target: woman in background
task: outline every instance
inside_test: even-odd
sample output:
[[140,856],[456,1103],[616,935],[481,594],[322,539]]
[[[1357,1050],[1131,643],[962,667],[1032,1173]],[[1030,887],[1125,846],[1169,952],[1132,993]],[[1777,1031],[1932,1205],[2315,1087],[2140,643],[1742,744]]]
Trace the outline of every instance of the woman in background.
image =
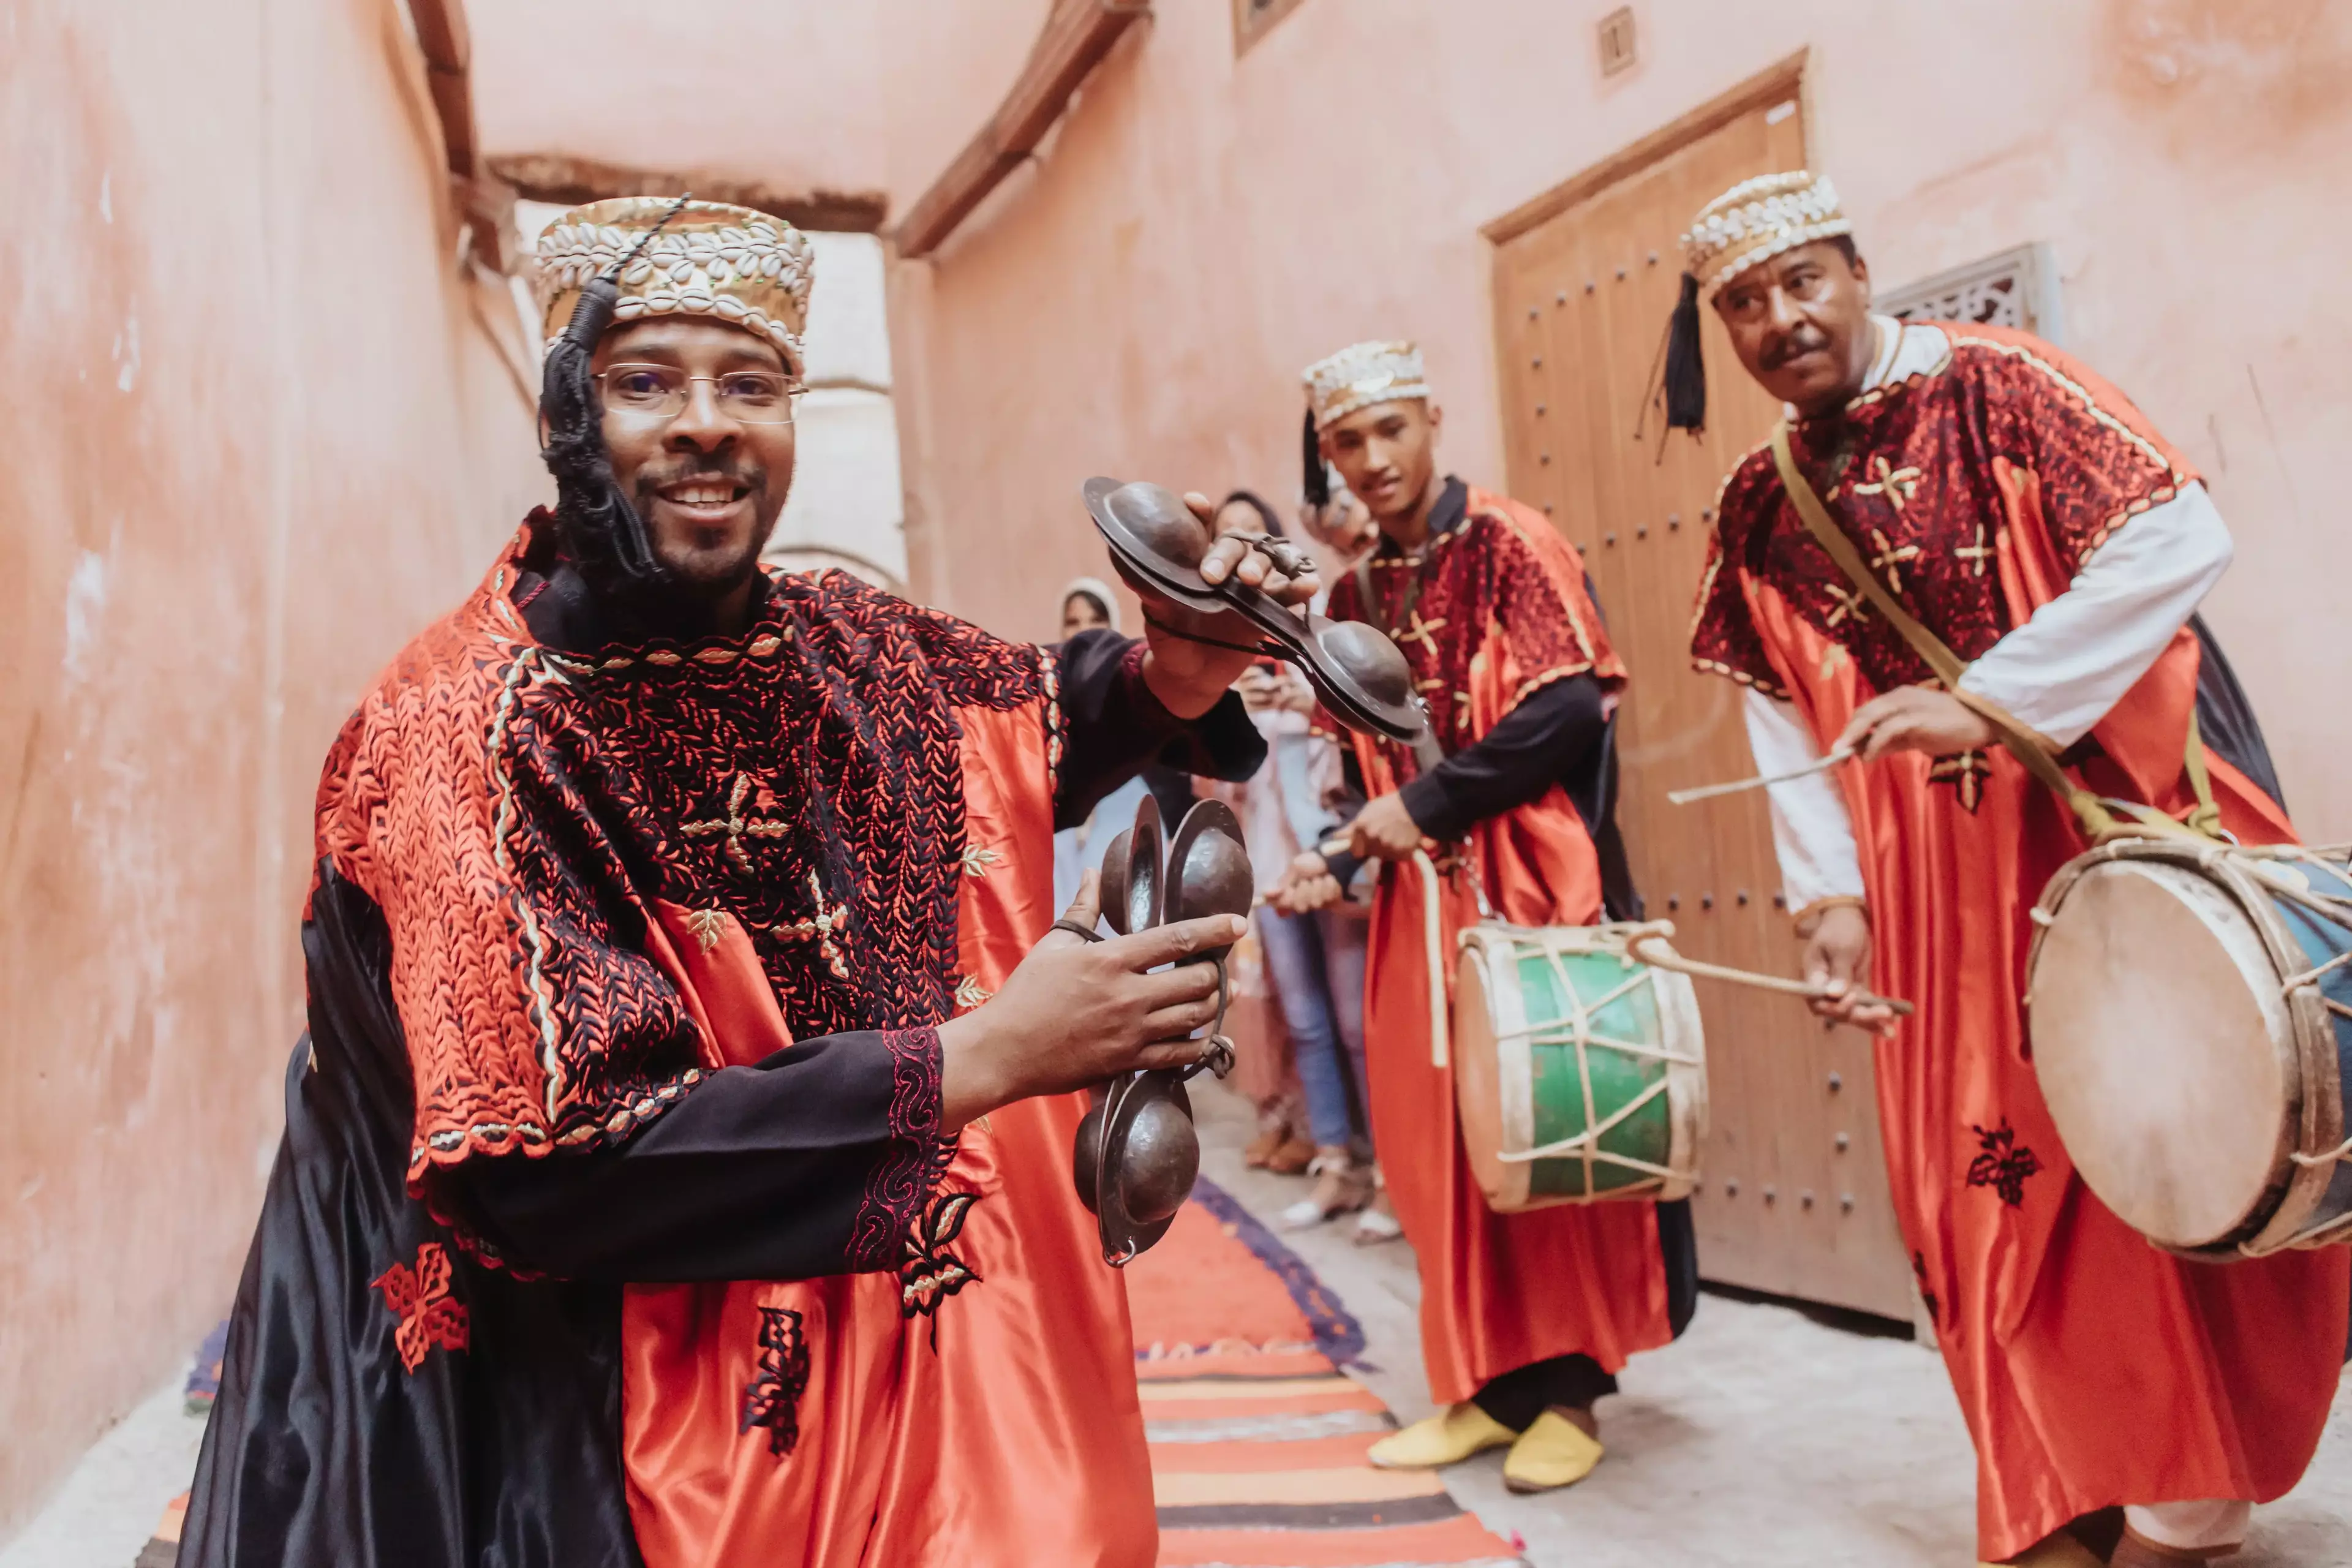
[[[1368,1208],[1377,1184],[1362,1101],[1365,925],[1360,914],[1339,907],[1299,916],[1260,906],[1255,927],[1288,1029],[1313,1151],[1314,1190],[1281,1215],[1286,1227],[1304,1228]],[[1311,688],[1295,669],[1268,659],[1247,669],[1235,686],[1269,747],[1268,762],[1239,791],[1238,806],[1260,891],[1272,891],[1298,851],[1319,843],[1342,820],[1328,804],[1343,792],[1342,760],[1337,745],[1308,731],[1316,702]],[[1225,499],[1216,517],[1217,531],[1285,534],[1271,507],[1251,492],[1239,489]],[[1359,1239],[1383,1240],[1395,1232],[1384,1211],[1359,1221]]]

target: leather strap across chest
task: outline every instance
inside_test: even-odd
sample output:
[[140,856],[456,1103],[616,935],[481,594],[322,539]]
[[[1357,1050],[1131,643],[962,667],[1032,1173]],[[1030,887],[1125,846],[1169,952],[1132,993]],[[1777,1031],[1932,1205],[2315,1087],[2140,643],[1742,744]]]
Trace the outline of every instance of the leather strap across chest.
[[[2066,803],[2094,844],[2136,834],[2186,834],[2203,838],[2218,837],[2220,813],[2212,796],[2200,728],[2192,709],[2183,763],[2198,804],[2186,826],[2151,807],[2126,805],[2131,820],[2118,819],[2103,799],[2068,775],[2035,736],[2013,718],[1989,703],[1969,703],[1970,708],[1991,723],[2003,744],[2025,768]],[[1868,567],[1794,460],[1787,422],[1776,426],[1771,441],[1773,458],[1785,489],[1810,533],[1851,583],[1947,687],[1956,692],[1969,667],[1940,637],[1912,616]]]

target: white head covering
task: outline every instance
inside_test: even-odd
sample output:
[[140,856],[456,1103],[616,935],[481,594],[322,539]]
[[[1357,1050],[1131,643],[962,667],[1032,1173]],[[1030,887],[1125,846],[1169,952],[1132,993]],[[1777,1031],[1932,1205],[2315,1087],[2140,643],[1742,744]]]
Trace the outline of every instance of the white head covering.
[[1698,279],[1705,300],[1711,301],[1724,284],[1743,271],[1784,252],[1819,240],[1853,234],[1853,224],[1843,213],[1835,189],[1828,178],[1800,170],[1759,176],[1739,183],[1706,205],[1683,237],[1687,272]]
[[1116,633],[1122,632],[1120,605],[1116,593],[1101,580],[1089,576],[1081,576],[1072,580],[1065,588],[1057,601],[1057,616],[1066,610],[1067,602],[1072,596],[1083,594],[1101,605],[1106,614],[1109,629]]

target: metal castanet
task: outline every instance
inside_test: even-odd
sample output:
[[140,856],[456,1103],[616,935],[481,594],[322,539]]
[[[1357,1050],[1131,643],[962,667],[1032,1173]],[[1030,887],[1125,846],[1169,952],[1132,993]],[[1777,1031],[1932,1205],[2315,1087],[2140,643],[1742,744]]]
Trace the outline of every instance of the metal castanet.
[[[1228,992],[1223,964],[1226,948],[1201,954],[1218,968],[1218,1011],[1201,1058],[1188,1067],[1124,1074],[1090,1091],[1090,1105],[1073,1142],[1073,1179],[1081,1201],[1097,1215],[1105,1262],[1122,1267],[1163,1237],[1198,1178],[1199,1142],[1184,1083],[1204,1069],[1222,1078],[1231,1068],[1233,1046],[1222,1032]],[[1103,886],[1105,918],[1121,934],[1133,935],[1160,923],[1223,913],[1247,915],[1253,883],[1237,817],[1222,801],[1198,802],[1180,823],[1164,866],[1160,853],[1160,820],[1156,803],[1149,795],[1139,805],[1136,823],[1108,847]]]
[[[1371,626],[1296,613],[1234,576],[1210,585],[1198,572],[1212,542],[1209,530],[1175,492],[1162,486],[1097,477],[1081,487],[1088,514],[1109,545],[1116,565],[1132,585],[1202,615],[1236,614],[1258,633],[1255,651],[1298,665],[1334,717],[1352,729],[1376,733],[1421,752],[1432,745],[1427,716],[1414,691],[1411,668],[1394,643]],[[1307,568],[1307,559],[1284,541],[1251,535],[1251,542],[1279,570],[1294,574]]]

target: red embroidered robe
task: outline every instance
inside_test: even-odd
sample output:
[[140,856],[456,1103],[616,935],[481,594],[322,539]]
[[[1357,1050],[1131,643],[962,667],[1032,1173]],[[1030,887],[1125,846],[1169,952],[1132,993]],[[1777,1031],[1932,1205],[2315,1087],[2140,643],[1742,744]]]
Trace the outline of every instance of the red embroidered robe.
[[[2069,815],[2003,750],[1931,759],[1912,752],[1840,771],[1876,931],[1873,984],[1919,1009],[1875,1054],[1883,1131],[1899,1220],[1979,1457],[1980,1555],[2011,1557],[2079,1515],[2117,1503],[2277,1497],[2300,1477],[2324,1426],[2345,1352],[2347,1269],[2342,1250],[2221,1267],[2178,1261],[2126,1229],[2078,1180],[2049,1121],[2028,1057],[2021,1005],[2030,910],[2051,873],[2084,847]],[[1908,610],[1967,660],[2061,593],[2103,540],[2195,479],[2189,465],[2116,391],[2046,343],[2000,328],[1953,326],[1951,354],[1931,371],[1864,394],[1839,415],[1796,426],[1795,455],[1841,527]],[[1813,542],[1783,492],[1769,447],[1750,454],[1726,481],[1693,641],[1696,664],[1791,701],[1825,752],[1863,701],[1931,674]],[[2188,629],[2095,730],[2079,773],[2098,792],[2184,812],[2192,800],[2182,766],[2200,652]],[[2210,749],[2207,759],[2227,827],[2257,843],[2293,836],[2279,807]]]
[[[1420,1260],[1422,1348],[1433,1394],[1442,1402],[1465,1401],[1489,1380],[1530,1363],[1582,1352],[1613,1374],[1633,1352],[1670,1342],[1667,1285],[1654,1205],[1631,1203],[1556,1207],[1506,1216],[1488,1209],[1463,1154],[1451,1067],[1433,1066],[1428,986],[1453,988],[1457,934],[1479,918],[1467,877],[1444,879],[1441,931],[1445,973],[1429,973],[1421,881],[1411,865],[1383,868],[1370,916],[1365,1025],[1372,1138],[1399,1219]],[[1529,694],[1552,682],[1591,672],[1613,692],[1626,679],[1585,589],[1581,559],[1538,511],[1473,488],[1463,522],[1432,540],[1418,568],[1385,549],[1370,569],[1381,618],[1405,653],[1441,742],[1450,754],[1477,742]],[[1583,819],[1557,784],[1535,801],[1475,826],[1465,848],[1488,899],[1501,918],[1526,925],[1595,923],[1601,916],[1601,868]],[[1377,797],[1414,777],[1414,763],[1402,747],[1360,735],[1350,737],[1368,792]],[[1352,577],[1343,577],[1330,596],[1333,618],[1365,619]],[[1411,612],[1402,609],[1412,575],[1421,580]]]

